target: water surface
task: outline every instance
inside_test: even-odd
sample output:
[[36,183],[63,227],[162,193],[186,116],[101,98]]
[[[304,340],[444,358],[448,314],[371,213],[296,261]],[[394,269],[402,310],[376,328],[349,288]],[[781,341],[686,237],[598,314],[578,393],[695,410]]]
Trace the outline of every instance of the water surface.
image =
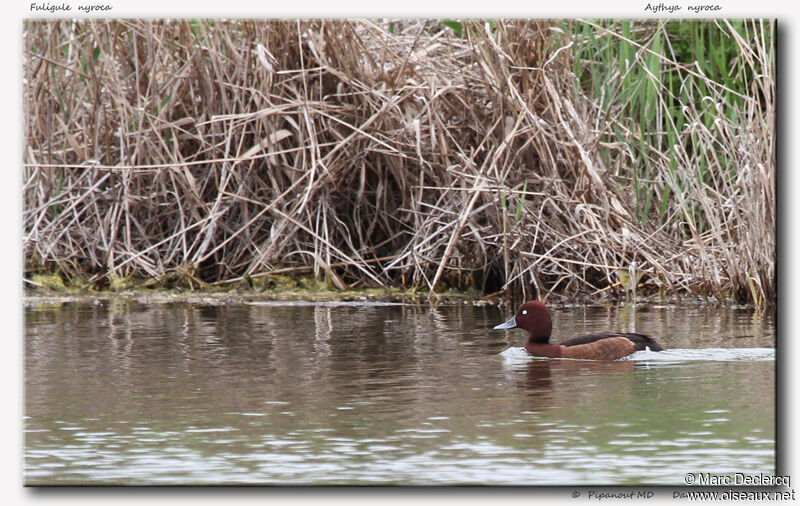
[[638,352],[629,360],[610,362],[533,359],[523,351],[523,331],[492,331],[491,327],[508,319],[512,311],[468,304],[435,307],[391,304],[162,302],[143,300],[114,300],[95,303],[28,304],[25,309],[24,478],[27,485],[92,484],[681,484],[686,472],[775,474],[775,360],[774,315],[745,309],[640,305],[554,307],[554,341],[584,333],[606,330],[638,331],[660,337],[668,352]]

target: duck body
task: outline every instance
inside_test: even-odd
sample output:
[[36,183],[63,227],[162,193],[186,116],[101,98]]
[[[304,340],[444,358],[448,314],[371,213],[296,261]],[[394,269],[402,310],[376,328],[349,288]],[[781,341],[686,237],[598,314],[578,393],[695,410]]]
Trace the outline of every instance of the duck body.
[[539,301],[529,301],[522,305],[516,314],[508,321],[495,327],[496,330],[516,328],[521,328],[529,332],[529,338],[525,345],[526,352],[538,357],[598,360],[616,360],[642,350],[660,351],[664,349],[658,341],[644,334],[620,332],[610,332],[589,334],[569,339],[559,344],[553,344],[549,342],[552,330],[552,322],[549,309]]

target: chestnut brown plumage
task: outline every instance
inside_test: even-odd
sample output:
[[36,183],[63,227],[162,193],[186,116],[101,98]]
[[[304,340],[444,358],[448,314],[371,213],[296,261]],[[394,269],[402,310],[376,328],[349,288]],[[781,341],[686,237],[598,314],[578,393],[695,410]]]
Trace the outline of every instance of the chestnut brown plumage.
[[598,333],[579,336],[565,341],[559,344],[553,344],[549,342],[552,331],[552,322],[549,309],[542,303],[537,301],[530,301],[523,304],[514,316],[504,323],[493,328],[498,330],[516,328],[522,328],[528,332],[529,338],[524,348],[532,355],[542,357],[599,360],[615,360],[643,350],[660,351],[664,349],[658,341],[646,335],[637,333],[615,332]]

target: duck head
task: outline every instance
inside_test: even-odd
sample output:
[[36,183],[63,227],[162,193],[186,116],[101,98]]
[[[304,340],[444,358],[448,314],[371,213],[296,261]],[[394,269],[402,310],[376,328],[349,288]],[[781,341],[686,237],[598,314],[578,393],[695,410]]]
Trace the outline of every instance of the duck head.
[[549,309],[543,303],[536,301],[530,301],[524,303],[513,317],[504,323],[494,327],[495,330],[518,328],[526,330],[529,334],[530,340],[535,342],[548,343],[552,330],[552,323]]

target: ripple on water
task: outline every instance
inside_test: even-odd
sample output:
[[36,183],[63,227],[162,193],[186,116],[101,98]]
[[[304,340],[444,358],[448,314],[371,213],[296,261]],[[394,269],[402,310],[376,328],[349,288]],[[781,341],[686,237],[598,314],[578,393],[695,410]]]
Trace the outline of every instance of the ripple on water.
[[[619,360],[628,361],[645,362],[657,365],[671,365],[683,362],[708,361],[720,362],[741,361],[770,361],[775,360],[775,348],[701,348],[699,349],[668,349],[660,352],[646,351],[639,351]],[[532,360],[552,360],[529,355],[523,347],[512,347],[500,353],[506,363],[512,365],[528,362]],[[574,360],[572,359],[555,359],[559,360]]]
[[740,361],[770,361],[775,360],[775,348],[702,348],[700,349],[668,349],[660,352],[644,351],[637,352],[621,360],[630,360],[655,362],[713,361],[719,362]]
[[128,304],[116,309],[73,304],[26,315],[24,476],[27,485],[362,484],[480,484],[493,485],[680,484],[687,470],[772,472],[775,465],[774,402],[774,348],[774,344],[772,319],[762,321],[751,313],[641,310],[634,323],[616,307],[562,310],[559,328],[566,335],[632,324],[664,338],[667,352],[640,352],[621,362],[534,359],[521,346],[497,353],[522,339],[488,329],[509,316],[496,308],[450,307],[357,307],[400,304],[349,303]]

